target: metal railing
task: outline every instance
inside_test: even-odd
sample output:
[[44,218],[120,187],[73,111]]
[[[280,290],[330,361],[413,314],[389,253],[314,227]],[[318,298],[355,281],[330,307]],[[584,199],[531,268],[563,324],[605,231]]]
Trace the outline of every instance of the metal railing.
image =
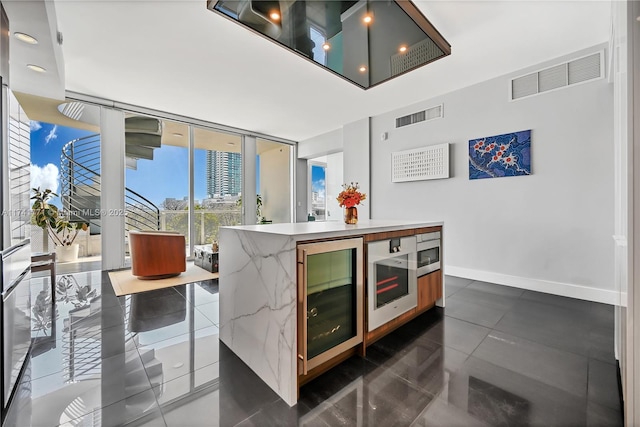
[[[60,178],[61,182],[61,198],[64,210],[68,212],[72,221],[82,221],[91,225],[93,234],[100,233],[101,229],[100,217],[111,213],[102,211],[100,204],[100,188],[101,181],[100,158],[100,135],[96,134],[73,140],[64,145],[62,149]],[[158,207],[139,193],[125,187],[125,231],[136,230],[160,230],[160,212]]]

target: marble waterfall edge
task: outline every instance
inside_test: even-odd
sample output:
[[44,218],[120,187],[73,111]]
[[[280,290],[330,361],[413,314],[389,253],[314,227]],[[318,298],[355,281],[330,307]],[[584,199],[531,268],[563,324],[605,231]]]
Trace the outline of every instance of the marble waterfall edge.
[[296,242],[290,236],[256,233],[221,228],[219,236],[220,246],[219,272],[220,314],[220,339],[262,379],[291,406],[297,401],[296,325]]

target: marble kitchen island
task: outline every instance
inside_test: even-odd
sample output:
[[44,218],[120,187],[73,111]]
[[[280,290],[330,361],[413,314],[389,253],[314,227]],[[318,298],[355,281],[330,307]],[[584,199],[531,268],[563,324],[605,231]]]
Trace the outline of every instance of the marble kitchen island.
[[297,267],[296,246],[300,242],[358,237],[373,233],[381,233],[443,226],[441,221],[415,221],[369,220],[353,225],[347,225],[341,222],[314,222],[221,227],[219,234],[219,259],[220,339],[285,401],[290,405],[296,404],[298,391],[297,334]]

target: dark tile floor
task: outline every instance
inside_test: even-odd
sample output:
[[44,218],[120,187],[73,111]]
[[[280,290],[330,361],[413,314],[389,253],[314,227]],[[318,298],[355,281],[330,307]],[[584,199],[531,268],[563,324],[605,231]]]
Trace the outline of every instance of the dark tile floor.
[[613,307],[452,277],[446,279],[447,308],[435,308],[367,348],[367,358],[352,358],[301,388],[299,403],[291,409],[218,339],[218,296],[216,283],[198,283],[126,297],[115,297],[105,272],[88,272],[58,276],[56,302],[52,317],[48,277],[33,279],[34,319],[34,348],[6,422],[6,426],[296,426],[522,426],[622,426],[613,347]]

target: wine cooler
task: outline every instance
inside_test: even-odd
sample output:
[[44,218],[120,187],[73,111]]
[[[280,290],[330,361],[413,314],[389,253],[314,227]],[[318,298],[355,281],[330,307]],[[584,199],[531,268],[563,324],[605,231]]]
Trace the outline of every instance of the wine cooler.
[[306,375],[308,371],[327,361],[362,342],[363,338],[363,243],[362,238],[348,239],[297,245],[298,276],[298,343],[299,375]]

